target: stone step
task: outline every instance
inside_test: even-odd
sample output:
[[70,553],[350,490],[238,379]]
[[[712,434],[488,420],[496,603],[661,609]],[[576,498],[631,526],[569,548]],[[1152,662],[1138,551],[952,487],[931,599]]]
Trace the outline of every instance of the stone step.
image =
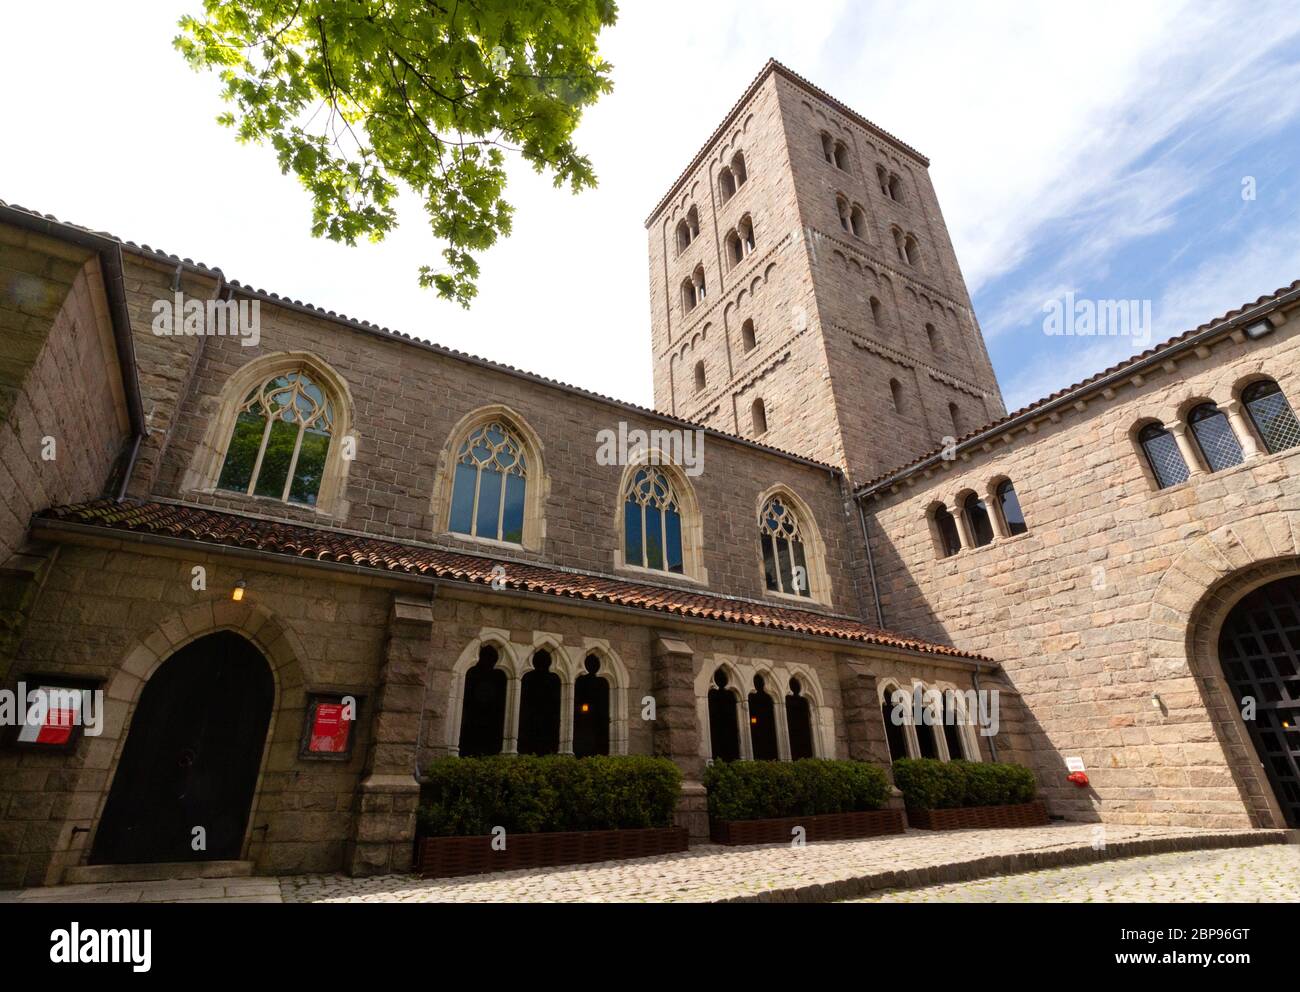
[[61,884],[65,885],[208,878],[231,878],[248,877],[254,875],[254,862],[228,860],[224,861],[200,861],[192,862],[73,866],[65,869]]

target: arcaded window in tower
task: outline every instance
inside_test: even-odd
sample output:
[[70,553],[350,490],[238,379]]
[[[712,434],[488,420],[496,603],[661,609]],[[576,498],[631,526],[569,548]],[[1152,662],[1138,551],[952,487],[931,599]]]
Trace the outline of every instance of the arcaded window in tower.
[[881,324],[883,316],[883,307],[881,302],[876,296],[871,296],[869,300],[869,304],[873,321],[878,325]]
[[474,429],[460,446],[456,459],[449,520],[449,531],[478,538],[522,545],[529,470],[524,444],[510,426],[501,420],[493,420]]
[[903,410],[903,388],[901,382],[895,378],[891,378],[889,385],[894,411],[900,414]]
[[726,246],[726,254],[729,264],[733,268],[743,260],[744,255],[744,251],[739,233],[734,230],[728,233],[725,244]]
[[724,166],[719,173],[719,191],[721,202],[726,203],[736,193],[738,186],[734,174],[730,168]]
[[1138,441],[1147,459],[1149,466],[1158,488],[1163,489],[1182,483],[1189,478],[1189,471],[1180,449],[1173,435],[1161,425],[1152,423],[1146,426],[1138,433]]
[[741,332],[743,349],[747,352],[753,350],[756,346],[756,338],[754,322],[752,319],[746,319],[742,325]]
[[767,432],[768,426],[765,404],[762,399],[755,399],[751,405],[751,415],[752,429],[755,436],[760,436]]
[[998,508],[1006,527],[1008,535],[1015,536],[1027,532],[1027,523],[1017,495],[1012,483],[1009,479],[1001,481],[995,490],[997,499]]
[[929,348],[933,351],[938,351],[938,338],[936,329],[933,323],[925,323],[925,331]]
[[742,151],[737,151],[732,157],[730,167],[735,180],[736,188],[739,189],[747,180],[747,169],[744,155]]
[[977,547],[982,547],[991,543],[994,537],[994,531],[987,507],[983,500],[971,492],[965,499],[962,508],[973,543]]
[[1239,442],[1231,427],[1225,414],[1212,402],[1195,407],[1188,415],[1187,419],[1205,462],[1210,471],[1219,471],[1240,464],[1243,459],[1243,453]]
[[676,233],[677,249],[679,253],[687,248],[692,240],[690,230],[686,220],[682,219],[677,226]]
[[876,172],[878,184],[883,196],[890,197],[890,179],[888,171],[883,165],[877,165]]
[[964,422],[959,408],[956,403],[950,402],[948,405],[948,411],[951,424],[955,436],[960,436],[962,431]]
[[624,562],[634,566],[680,574],[684,572],[682,514],[680,501],[667,475],[652,466],[647,466],[634,473],[624,494]]
[[890,198],[898,202],[903,202],[902,183],[900,178],[896,175],[891,174],[887,182],[887,187],[886,191]]
[[910,265],[915,266],[919,266],[920,262],[920,255],[919,244],[913,235],[908,234],[903,238],[902,249],[902,258]]
[[696,392],[702,392],[706,387],[706,378],[704,362],[702,360],[695,362],[694,371],[694,387]]
[[851,207],[847,200],[842,197],[838,197],[836,201],[837,212],[842,229],[846,232],[851,232],[852,228],[851,213]]
[[1269,453],[1276,453],[1300,445],[1300,423],[1276,382],[1272,380],[1263,380],[1252,384],[1242,391],[1241,400],[1254,427]]
[[738,230],[744,254],[747,255],[754,251],[756,243],[755,238],[754,227],[752,219],[749,215],[745,215],[741,220],[738,226]]
[[866,215],[862,208],[855,204],[851,209],[850,214],[850,230],[853,235],[859,238],[865,238],[867,229]]
[[829,133],[823,132],[821,135],[821,140],[823,155],[828,164],[835,164],[835,151],[834,140]]
[[849,152],[846,144],[841,141],[837,141],[834,146],[833,153],[834,163],[836,167],[842,171],[849,172],[851,169]]
[[330,396],[302,369],[270,376],[247,394],[235,419],[217,486],[220,488],[314,507],[329,456],[334,422],[334,409]]
[[781,495],[770,497],[765,504],[759,518],[760,545],[764,569],[766,588],[771,591],[806,597],[811,597],[811,585],[801,521],[793,509]]
[[945,506],[940,505],[933,510],[933,519],[938,540],[939,550],[942,557],[950,557],[958,553],[961,549],[961,543],[960,534],[955,519]]
[[881,705],[881,715],[885,730],[891,764],[895,761],[909,757],[910,754],[903,716],[905,709],[899,706],[895,697],[902,691],[896,686],[889,686],[882,692]]

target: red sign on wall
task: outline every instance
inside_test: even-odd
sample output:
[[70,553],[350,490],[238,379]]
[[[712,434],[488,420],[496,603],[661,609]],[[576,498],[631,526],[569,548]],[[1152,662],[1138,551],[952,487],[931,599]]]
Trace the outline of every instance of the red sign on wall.
[[342,702],[317,701],[310,734],[309,751],[314,754],[344,754],[348,751],[353,720]]

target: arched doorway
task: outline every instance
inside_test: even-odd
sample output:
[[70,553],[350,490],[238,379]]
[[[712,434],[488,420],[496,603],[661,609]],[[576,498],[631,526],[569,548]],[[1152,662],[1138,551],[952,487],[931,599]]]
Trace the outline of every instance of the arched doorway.
[[[269,665],[255,647],[242,637],[225,631],[202,637],[176,652],[153,673],[140,696],[92,849],[91,864],[112,864],[239,859],[265,742],[274,698],[274,684]],[[204,846],[196,851],[195,837],[202,835]]]
[[[1269,583],[1249,593],[1234,606],[1223,623],[1218,642],[1219,659],[1225,678],[1289,826],[1300,826],[1300,690],[1300,577],[1289,577]],[[1254,719],[1245,718],[1253,711]]]

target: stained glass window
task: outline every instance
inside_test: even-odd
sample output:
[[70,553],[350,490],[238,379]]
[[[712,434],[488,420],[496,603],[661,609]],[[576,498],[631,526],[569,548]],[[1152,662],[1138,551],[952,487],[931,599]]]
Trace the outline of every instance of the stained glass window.
[[810,579],[800,521],[793,511],[780,495],[771,497],[764,506],[759,518],[760,545],[763,558],[766,589],[811,598]]
[[475,429],[461,445],[456,461],[449,524],[451,532],[509,543],[522,544],[528,469],[523,444],[503,421],[495,420]]
[[684,570],[681,505],[667,476],[653,467],[644,467],[634,474],[624,495],[624,554],[626,563],[636,566],[681,574]]

